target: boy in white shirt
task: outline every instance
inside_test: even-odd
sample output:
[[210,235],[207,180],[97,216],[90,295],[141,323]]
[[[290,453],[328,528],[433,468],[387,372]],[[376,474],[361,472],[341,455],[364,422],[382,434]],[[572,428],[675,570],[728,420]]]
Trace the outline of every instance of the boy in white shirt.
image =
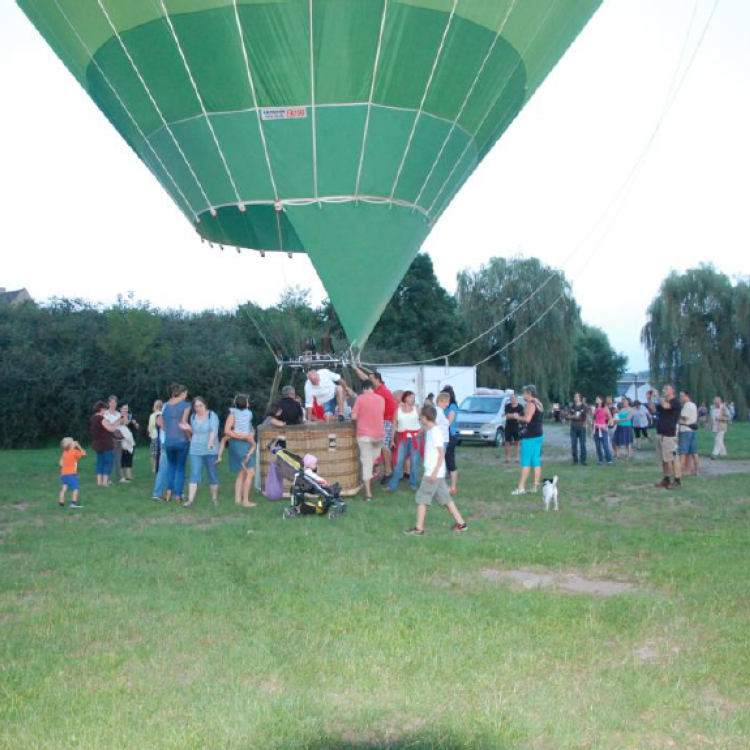
[[417,506],[415,527],[406,532],[408,535],[423,536],[427,508],[432,502],[433,498],[437,497],[438,504],[446,508],[455,521],[453,531],[465,531],[467,526],[451,497],[448,487],[445,481],[446,470],[445,463],[445,448],[442,430],[437,426],[437,409],[433,406],[425,406],[422,411],[422,421],[425,431],[424,474],[415,498]]

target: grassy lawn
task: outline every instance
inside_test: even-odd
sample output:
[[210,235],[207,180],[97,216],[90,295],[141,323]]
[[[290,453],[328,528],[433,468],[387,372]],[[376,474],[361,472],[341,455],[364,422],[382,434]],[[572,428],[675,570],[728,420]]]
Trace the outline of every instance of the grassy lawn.
[[[428,516],[426,537],[412,539],[401,532],[413,524],[413,494],[404,488],[391,497],[379,493],[371,505],[355,499],[344,519],[310,518],[283,521],[281,504],[265,503],[250,511],[236,510],[224,466],[218,510],[202,489],[193,508],[182,509],[151,501],[146,451],[137,456],[133,486],[94,487],[91,457],[82,462],[82,511],[57,508],[57,450],[0,453],[0,748],[262,748],[266,749],[465,748],[560,750],[570,748],[746,748],[750,746],[750,503],[748,472],[687,479],[679,493],[654,488],[661,474],[650,451],[612,467],[574,467],[560,458],[544,472],[560,475],[561,512],[544,514],[539,496],[510,497],[518,472],[501,464],[494,448],[459,449],[460,493],[456,500],[471,525],[467,534],[452,533],[449,516],[435,507]],[[732,429],[726,443],[734,462],[750,460],[750,426]],[[631,584],[620,594],[605,597],[614,582]],[[569,591],[571,582],[583,583],[584,593]]]

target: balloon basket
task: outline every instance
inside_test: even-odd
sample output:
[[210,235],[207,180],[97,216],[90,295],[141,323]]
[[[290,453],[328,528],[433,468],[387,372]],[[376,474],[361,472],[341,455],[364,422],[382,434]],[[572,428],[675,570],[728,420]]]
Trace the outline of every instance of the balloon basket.
[[[300,425],[280,427],[260,426],[258,432],[258,444],[260,477],[264,488],[272,453],[268,448],[269,443],[279,438],[285,440],[287,450],[302,457],[308,453],[315,455],[318,460],[316,473],[331,484],[338,482],[341,488],[341,496],[348,497],[356,495],[362,488],[361,469],[356,438],[356,427],[352,421],[326,423],[317,422]],[[284,495],[289,497],[290,485],[288,480],[284,480]]]

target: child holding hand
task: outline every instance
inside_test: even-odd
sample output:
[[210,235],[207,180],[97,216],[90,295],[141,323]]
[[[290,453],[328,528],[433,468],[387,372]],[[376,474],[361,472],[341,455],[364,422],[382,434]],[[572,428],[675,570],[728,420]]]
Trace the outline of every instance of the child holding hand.
[[80,484],[77,473],[77,468],[78,460],[86,456],[86,452],[82,448],[79,443],[71,437],[65,437],[61,442],[62,454],[59,463],[60,469],[61,485],[58,501],[59,507],[64,507],[66,490],[70,488],[72,493],[69,507],[74,508],[81,508],[82,506],[78,501]]

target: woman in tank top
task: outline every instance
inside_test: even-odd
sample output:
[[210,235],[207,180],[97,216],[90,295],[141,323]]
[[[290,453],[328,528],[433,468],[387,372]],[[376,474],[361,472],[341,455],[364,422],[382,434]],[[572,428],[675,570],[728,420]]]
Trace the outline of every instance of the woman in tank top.
[[517,419],[520,424],[521,450],[520,462],[521,470],[518,488],[511,493],[515,495],[521,495],[526,493],[525,489],[532,467],[534,470],[534,479],[532,492],[538,492],[541,481],[541,453],[543,438],[543,428],[542,424],[543,412],[543,405],[537,398],[537,393],[535,385],[528,385],[523,388],[524,415],[506,415]]
[[394,416],[392,434],[391,449],[396,451],[396,465],[386,490],[395,491],[403,474],[404,466],[408,455],[411,465],[409,479],[412,489],[416,491],[418,484],[418,476],[419,464],[422,451],[422,431],[419,413],[415,405],[415,394],[410,391],[404,391],[401,402]]

